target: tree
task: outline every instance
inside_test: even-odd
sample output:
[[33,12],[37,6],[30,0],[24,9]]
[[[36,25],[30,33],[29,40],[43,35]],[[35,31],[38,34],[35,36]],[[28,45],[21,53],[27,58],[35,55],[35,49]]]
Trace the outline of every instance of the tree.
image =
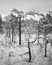
[[29,57],[29,60],[27,61],[31,62],[32,55],[31,54],[31,44],[35,43],[37,39],[37,38],[34,40],[30,41],[31,35],[36,34],[35,23],[35,21],[34,20],[30,20],[26,19],[22,24],[22,30],[25,35],[26,33],[26,36],[28,48],[29,52],[28,50]]
[[30,38],[30,34],[28,40],[28,44],[29,56],[29,60],[27,61],[31,62],[31,53],[30,44],[29,40]]
[[19,26],[17,17],[12,14],[11,15],[12,19],[10,20],[11,24],[10,22],[11,26],[12,36],[12,42],[14,42],[15,31],[16,31],[18,27],[19,30],[18,26]]
[[16,16],[15,16],[12,14],[11,14],[5,17],[5,19],[4,26],[6,30],[8,35],[11,39],[11,42],[14,42],[14,37],[16,29],[17,27],[18,29],[18,22]]
[[24,18],[24,13],[25,12],[21,11],[19,13],[19,45],[21,45],[21,26],[23,16]]
[[4,32],[3,31],[3,27],[2,24],[3,26],[2,16],[0,14],[0,33]]
[[24,16],[24,12],[22,11],[18,11],[18,10],[14,8],[12,11],[12,14],[16,16],[19,26],[19,45],[21,45],[21,23],[22,19]]
[[41,30],[43,34],[44,38],[42,39],[44,39],[45,49],[45,57],[47,57],[47,46],[48,42],[47,37],[49,27],[48,26],[49,23],[45,15],[44,18],[40,21],[42,21],[42,25],[43,29]]

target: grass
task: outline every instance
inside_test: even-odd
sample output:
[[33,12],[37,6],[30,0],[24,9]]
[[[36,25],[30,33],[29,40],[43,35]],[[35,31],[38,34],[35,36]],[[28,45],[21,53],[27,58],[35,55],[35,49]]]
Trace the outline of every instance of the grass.
[[[50,57],[49,58],[50,54],[48,53],[51,53],[52,51],[52,49],[50,45],[48,43],[47,53],[48,51],[47,55],[48,54],[48,57],[45,58],[44,55],[44,47],[43,45],[42,49],[40,45],[37,45],[34,43],[30,45],[31,49],[32,59],[30,63],[28,61],[29,58],[28,53],[28,49],[27,44],[23,42],[21,46],[18,45],[18,43],[12,44],[12,45],[7,43],[7,45],[5,41],[4,43],[5,39],[3,42],[2,39],[0,39],[1,40],[3,44],[2,45],[0,41],[0,65],[52,65],[52,59],[50,60],[49,61]],[[5,37],[0,36],[3,38]],[[41,53],[40,51],[41,49]],[[37,41],[36,42],[37,44]],[[41,42],[42,42],[42,41],[41,40]],[[24,43],[24,44],[23,45],[23,43]],[[51,55],[52,57],[52,54]]]

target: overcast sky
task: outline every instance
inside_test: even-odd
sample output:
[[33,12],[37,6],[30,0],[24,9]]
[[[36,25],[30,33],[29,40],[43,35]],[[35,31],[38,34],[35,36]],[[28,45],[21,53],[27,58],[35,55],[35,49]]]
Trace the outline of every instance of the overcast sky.
[[50,10],[52,7],[52,0],[0,0],[0,14],[4,15],[10,13],[10,11],[14,8],[18,9],[19,10],[23,10],[25,12],[29,10],[36,10],[41,12],[46,13],[46,11]]

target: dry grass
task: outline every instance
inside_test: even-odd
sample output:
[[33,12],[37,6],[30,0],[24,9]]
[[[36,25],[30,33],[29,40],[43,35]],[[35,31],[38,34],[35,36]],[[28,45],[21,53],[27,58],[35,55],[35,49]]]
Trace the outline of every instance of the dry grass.
[[[50,55],[52,56],[52,55],[51,51],[52,53],[52,49],[50,45],[48,43],[48,48],[47,52],[48,56],[46,59],[44,56],[44,45],[42,48],[38,45],[34,44],[36,43],[32,44],[31,45],[31,49],[32,59],[30,63],[28,61],[29,56],[28,55],[28,51],[27,44],[23,42],[23,43],[20,47],[16,41],[16,43],[11,45],[7,43],[6,45],[6,41],[5,43],[4,41],[6,40],[2,39],[5,40],[3,41],[2,40],[1,38],[0,40],[2,41],[1,43],[0,41],[0,65],[52,65],[52,60],[48,60],[50,59]],[[3,38],[5,37],[1,37]],[[37,44],[37,41],[36,42]],[[41,42],[42,42],[42,41],[41,40]],[[1,44],[2,43],[4,44]],[[26,52],[27,52],[27,53],[26,54]],[[50,54],[49,54],[49,53],[50,53]]]

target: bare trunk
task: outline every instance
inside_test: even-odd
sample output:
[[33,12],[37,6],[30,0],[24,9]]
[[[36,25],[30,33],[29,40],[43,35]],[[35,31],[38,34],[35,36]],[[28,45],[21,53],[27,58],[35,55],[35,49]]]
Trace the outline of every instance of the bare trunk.
[[14,42],[14,29],[12,27],[12,42]]
[[11,37],[11,32],[9,28],[9,37]]
[[46,36],[46,24],[45,27],[45,35],[44,33],[45,40],[44,38],[45,44],[45,57],[47,57],[47,47]]
[[47,44],[45,42],[45,57],[47,57]]
[[38,31],[38,45],[39,43],[39,29]]
[[30,43],[28,41],[28,45],[29,53],[29,62],[31,62],[31,52],[30,47]]
[[39,43],[39,32],[40,28],[38,24],[38,45]]
[[7,30],[6,35],[8,38],[8,32]]
[[19,45],[21,45],[21,18],[20,16],[19,25]]

